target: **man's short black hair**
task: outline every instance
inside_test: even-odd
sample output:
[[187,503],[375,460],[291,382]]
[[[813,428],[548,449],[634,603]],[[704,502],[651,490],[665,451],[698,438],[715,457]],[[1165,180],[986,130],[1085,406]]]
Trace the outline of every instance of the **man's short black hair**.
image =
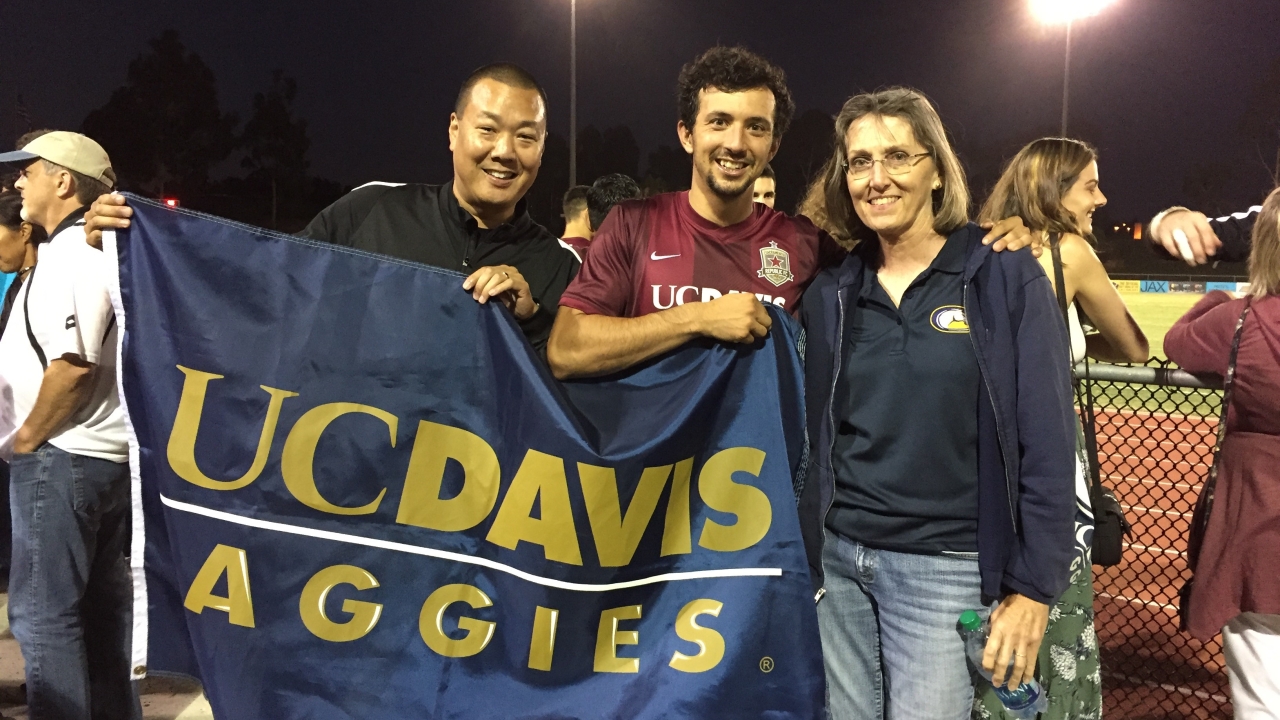
[[470,94],[474,86],[483,79],[491,79],[503,84],[525,90],[536,90],[540,95],[544,108],[547,106],[547,97],[545,92],[532,74],[515,64],[508,62],[500,62],[483,66],[472,72],[463,83],[457,97],[454,111],[456,115],[461,116],[470,98]]
[[578,185],[570,188],[563,196],[562,205],[563,215],[567,222],[576,217],[583,211],[588,209],[588,199],[589,186],[582,185]]
[[765,178],[772,179],[776,181],[776,176],[771,164],[767,163],[766,164],[759,178]]
[[16,142],[15,149],[20,150],[34,140],[44,135],[54,132],[53,129],[44,128],[30,131],[20,136]]
[[593,231],[597,231],[613,207],[623,201],[641,197],[641,191],[635,180],[624,174],[615,173],[602,176],[593,183],[587,194],[587,201],[590,224]]
[[718,46],[710,49],[682,68],[678,79],[677,98],[680,119],[686,128],[693,130],[699,107],[699,93],[706,88],[714,88],[723,92],[741,92],[761,87],[770,91],[775,99],[772,136],[775,141],[783,136],[794,113],[794,103],[787,86],[784,72],[763,58],[742,47],[728,47]]

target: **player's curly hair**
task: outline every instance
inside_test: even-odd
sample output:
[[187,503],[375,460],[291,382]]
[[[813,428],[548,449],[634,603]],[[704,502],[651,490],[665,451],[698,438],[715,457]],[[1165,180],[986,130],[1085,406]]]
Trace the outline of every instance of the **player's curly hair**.
[[730,47],[718,46],[710,49],[682,68],[677,84],[677,102],[680,120],[689,130],[694,127],[699,108],[699,94],[703,89],[712,88],[725,92],[739,92],[759,88],[767,89],[773,94],[775,101],[772,136],[775,141],[783,136],[794,114],[795,105],[786,84],[785,74],[781,69],[743,47]]

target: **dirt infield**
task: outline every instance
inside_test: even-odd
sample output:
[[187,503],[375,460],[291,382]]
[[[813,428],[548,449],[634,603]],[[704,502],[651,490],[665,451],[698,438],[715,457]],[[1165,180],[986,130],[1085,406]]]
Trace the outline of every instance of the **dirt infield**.
[[1106,718],[1231,718],[1232,712],[1219,639],[1203,644],[1178,630],[1178,593],[1188,575],[1185,552],[1191,514],[1211,458],[1217,426],[1217,418],[1126,410],[1105,410],[1097,413],[1099,453],[1104,482],[1114,489],[1133,527],[1121,565],[1100,572],[1095,579],[1096,623],[1103,665]]

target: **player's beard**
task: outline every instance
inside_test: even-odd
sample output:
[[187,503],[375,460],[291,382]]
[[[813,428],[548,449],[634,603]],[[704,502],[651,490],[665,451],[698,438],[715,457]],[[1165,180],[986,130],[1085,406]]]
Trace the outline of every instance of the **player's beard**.
[[717,179],[714,167],[716,160],[712,159],[705,173],[705,181],[708,188],[716,195],[725,200],[731,200],[739,198],[745,193],[749,193],[753,187],[756,180],[759,176],[759,172],[749,175],[738,185],[732,185],[726,184]]

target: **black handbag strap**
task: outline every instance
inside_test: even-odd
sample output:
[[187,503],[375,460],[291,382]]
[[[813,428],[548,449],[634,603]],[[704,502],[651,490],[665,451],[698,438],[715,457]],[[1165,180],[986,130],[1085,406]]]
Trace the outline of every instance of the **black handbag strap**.
[[1252,297],[1248,297],[1236,325],[1230,350],[1227,369],[1224,380],[1222,408],[1218,425],[1212,463],[1200,494],[1205,508],[1200,520],[1203,525],[1207,525],[1214,500],[1219,467],[1219,460],[1227,428],[1229,411],[1233,393],[1239,347],[1245,322],[1251,308]]
[[1066,296],[1064,275],[1060,249],[1061,233],[1052,233],[1049,238],[1055,278],[1055,286],[1057,297],[1064,320],[1067,325],[1068,333],[1070,333],[1070,324],[1068,310],[1069,305]]
[[26,332],[31,346],[35,352],[43,370],[48,370],[48,364],[46,356],[42,348],[36,338],[31,325],[29,313],[29,299],[32,285],[36,271],[34,266],[30,272],[26,280],[26,293],[23,300],[23,310],[26,327]]
[[[1084,360],[1085,378],[1083,383],[1075,382],[1077,400],[1083,415],[1082,421],[1085,443],[1085,450],[1089,458],[1089,471],[1092,496],[1102,491],[1095,425],[1095,419],[1091,378],[1089,372],[1089,360],[1087,355]],[[1070,349],[1070,325],[1069,304],[1066,297],[1064,272],[1060,249],[1061,233],[1051,233],[1049,240],[1054,269],[1056,293],[1068,334],[1069,353],[1074,360],[1074,355]]]

